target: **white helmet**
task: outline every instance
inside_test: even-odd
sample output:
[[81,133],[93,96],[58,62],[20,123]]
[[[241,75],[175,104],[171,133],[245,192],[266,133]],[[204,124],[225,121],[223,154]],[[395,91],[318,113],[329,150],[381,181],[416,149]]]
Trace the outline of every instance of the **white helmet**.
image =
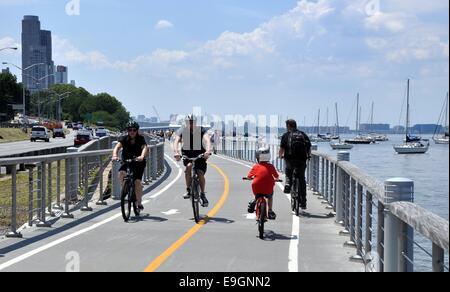
[[256,153],[256,158],[258,161],[259,162],[269,162],[271,159],[270,149],[267,147],[262,147],[258,149]]

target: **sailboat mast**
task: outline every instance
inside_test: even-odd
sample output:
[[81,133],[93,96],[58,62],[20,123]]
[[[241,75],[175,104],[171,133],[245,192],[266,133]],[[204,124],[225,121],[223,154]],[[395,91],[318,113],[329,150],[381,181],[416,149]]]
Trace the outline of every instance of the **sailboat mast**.
[[320,116],[321,112],[319,108],[318,117],[318,137],[320,134]]
[[356,131],[358,135],[359,133],[359,114],[360,106],[359,108],[360,96],[358,92],[357,96],[357,100],[356,115]]
[[373,132],[374,124],[374,102],[372,102],[371,115],[371,120],[370,131]]
[[[446,107],[445,112],[445,122],[444,127],[445,125],[445,131],[449,131],[448,115],[449,101],[449,93],[447,93]],[[445,133],[444,134],[445,136]]]
[[408,139],[410,123],[410,79],[408,79],[407,86],[407,109],[406,126],[406,133],[407,139]]
[[325,134],[329,134],[330,133],[329,120],[329,109],[327,106],[327,116],[326,121],[327,133]]
[[341,143],[340,131],[339,126],[339,121],[338,108],[338,104],[336,101],[335,105],[336,111],[336,131],[339,138],[339,143]]

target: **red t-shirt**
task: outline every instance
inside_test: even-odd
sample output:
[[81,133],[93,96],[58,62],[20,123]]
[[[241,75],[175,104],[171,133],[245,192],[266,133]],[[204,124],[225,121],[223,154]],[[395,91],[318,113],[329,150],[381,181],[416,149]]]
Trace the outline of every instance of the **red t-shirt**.
[[272,164],[268,163],[261,163],[255,165],[249,173],[247,177],[250,178],[254,178],[252,184],[252,188],[255,195],[270,195],[274,193],[275,180],[279,178],[279,175],[275,168]]

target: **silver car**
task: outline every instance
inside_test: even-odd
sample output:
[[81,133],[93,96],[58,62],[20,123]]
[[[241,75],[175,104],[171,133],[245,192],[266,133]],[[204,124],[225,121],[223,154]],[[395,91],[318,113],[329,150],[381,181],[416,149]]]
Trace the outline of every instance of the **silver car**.
[[32,142],[36,142],[37,140],[41,140],[46,142],[50,142],[50,133],[48,129],[42,126],[36,126],[32,128],[32,129],[30,141]]

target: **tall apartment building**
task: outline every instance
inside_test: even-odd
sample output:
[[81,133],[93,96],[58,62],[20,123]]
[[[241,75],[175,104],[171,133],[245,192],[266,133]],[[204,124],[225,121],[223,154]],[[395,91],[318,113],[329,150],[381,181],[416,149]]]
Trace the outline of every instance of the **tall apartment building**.
[[41,30],[41,24],[37,16],[24,16],[22,23],[22,68],[26,69],[34,64],[43,63],[43,65],[36,66],[30,69],[25,70],[23,78],[25,87],[32,92],[47,89],[54,84],[55,80],[54,76],[48,76],[54,74],[54,63],[52,59],[52,40],[51,31]]

